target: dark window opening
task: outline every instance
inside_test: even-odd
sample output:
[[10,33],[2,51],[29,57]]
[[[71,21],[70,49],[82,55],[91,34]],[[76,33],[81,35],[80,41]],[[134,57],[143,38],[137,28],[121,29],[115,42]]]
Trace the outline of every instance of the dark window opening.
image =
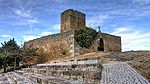
[[102,38],[100,38],[99,41],[98,51],[104,51],[104,43]]

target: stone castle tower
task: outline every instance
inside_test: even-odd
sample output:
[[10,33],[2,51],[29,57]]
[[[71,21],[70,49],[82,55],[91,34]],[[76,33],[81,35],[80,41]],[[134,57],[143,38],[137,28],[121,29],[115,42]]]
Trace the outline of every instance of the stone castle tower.
[[78,28],[85,27],[86,25],[86,20],[85,22],[86,18],[85,19],[86,15],[83,13],[76,10],[70,9],[69,9],[67,10],[62,13],[61,14],[61,30],[59,31],[64,32],[65,32],[77,29]]

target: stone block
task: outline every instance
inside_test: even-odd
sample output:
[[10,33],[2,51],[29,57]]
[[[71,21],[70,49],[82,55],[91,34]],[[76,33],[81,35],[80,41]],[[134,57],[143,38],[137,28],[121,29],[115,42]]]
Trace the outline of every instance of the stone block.
[[89,79],[100,79],[101,77],[101,73],[99,72],[90,71],[86,71],[85,73],[84,71],[84,78]]

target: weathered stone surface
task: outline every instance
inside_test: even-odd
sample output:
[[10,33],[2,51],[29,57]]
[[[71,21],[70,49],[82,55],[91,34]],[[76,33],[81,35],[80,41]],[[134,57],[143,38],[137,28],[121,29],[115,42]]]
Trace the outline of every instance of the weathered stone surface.
[[30,73],[23,71],[18,71],[14,72],[10,72],[3,74],[5,75],[0,76],[0,84],[73,84],[68,81],[61,78],[56,77],[52,77],[48,76],[35,73]]
[[104,52],[121,52],[121,37],[120,36],[116,36],[104,33],[102,33],[102,34],[104,41]]
[[70,46],[70,42],[69,37],[74,33],[71,31],[69,32],[61,33],[53,35],[45,36],[41,38],[36,39],[31,41],[25,42],[25,46],[27,47],[32,45],[33,47],[37,47],[39,49],[39,53],[46,53],[48,56],[49,60],[54,59],[55,59],[66,56],[70,56],[71,54],[69,51],[71,50]]
[[[26,46],[34,45],[32,46],[35,47],[39,48],[39,53],[47,53],[49,60],[54,60],[60,58],[62,58],[68,56],[72,56],[72,53],[80,53],[78,54],[76,55],[80,55],[92,52],[97,52],[98,44],[98,39],[94,40],[93,43],[90,48],[83,48],[78,45],[76,41],[73,46],[74,48],[71,47],[71,40],[72,40],[74,39],[70,39],[71,35],[73,35],[73,30],[72,32],[70,31],[71,32],[66,32],[54,35],[47,36],[33,40],[25,43],[25,47]],[[113,36],[108,34],[101,34],[103,35],[104,43],[105,44],[104,47],[104,52],[120,52],[121,50],[121,38],[117,36]],[[71,50],[75,52],[70,52]],[[77,49],[79,50],[76,50]],[[63,54],[64,53],[66,54]]]
[[[121,52],[121,37],[108,34],[104,33],[102,33],[102,35],[104,42],[104,52]],[[79,48],[80,52],[79,50],[80,55],[92,52],[97,52],[98,50],[97,49],[99,45],[99,41],[98,38],[99,40],[98,36],[93,42],[93,43],[90,48],[83,48],[78,45],[76,41],[75,43],[75,47]]]
[[85,27],[86,26],[85,15],[85,14],[76,10],[70,9],[68,10],[67,10],[62,13],[61,14],[61,32],[65,32],[77,29],[78,28]]
[[84,77],[88,79],[100,79],[101,78],[101,74],[96,74],[99,72],[95,72],[87,71],[88,72],[84,72]]
[[25,77],[14,72],[9,72],[7,73],[3,74],[5,75],[0,76],[0,84],[38,84],[36,82],[32,81],[32,80]]
[[[22,70],[29,73],[41,74],[42,75],[53,77],[57,77],[67,80],[78,81],[78,83],[77,84],[80,82],[85,82],[86,80],[86,83],[99,83],[99,81],[101,77],[102,66],[101,65],[97,60],[88,60],[84,61],[80,61],[74,62],[72,60],[72,64],[71,62],[61,63],[63,62],[58,63],[46,64],[39,64],[34,68],[26,68]],[[18,73],[20,73],[19,71]]]

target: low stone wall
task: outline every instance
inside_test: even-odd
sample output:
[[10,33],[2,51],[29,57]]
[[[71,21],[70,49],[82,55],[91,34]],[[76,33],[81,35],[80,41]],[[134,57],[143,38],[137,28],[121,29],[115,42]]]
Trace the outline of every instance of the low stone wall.
[[84,83],[89,84],[87,83],[94,84],[92,83],[96,84],[99,84],[101,78],[102,66],[99,62],[98,60],[88,60],[84,61],[78,61],[62,62],[58,63],[42,64],[37,64],[39,65],[32,67],[34,68],[26,68],[22,70],[29,73],[32,73],[39,74],[52,77],[56,77],[70,81],[75,81],[79,83]]

